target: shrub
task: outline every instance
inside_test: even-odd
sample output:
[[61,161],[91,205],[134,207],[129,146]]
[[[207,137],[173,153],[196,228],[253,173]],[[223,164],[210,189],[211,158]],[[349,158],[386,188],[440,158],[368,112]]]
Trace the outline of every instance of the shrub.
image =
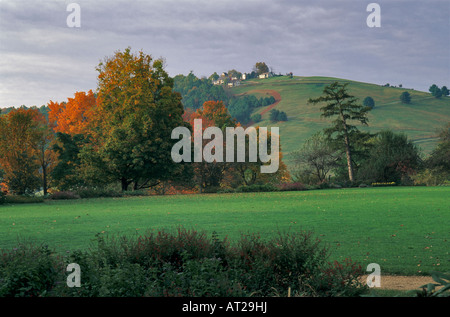
[[394,182],[375,182],[370,184],[372,185],[370,186],[377,187],[394,186],[396,186],[396,183]]
[[40,196],[41,197],[22,195],[6,195],[5,198],[5,203],[15,204],[30,203],[39,203],[44,202],[44,197]]
[[[210,238],[204,233],[179,227],[175,232],[165,231],[153,231],[133,239],[124,236],[108,237],[97,234],[97,244],[86,250],[73,252],[64,261],[50,252],[47,247],[28,247],[22,245],[10,252],[2,252],[0,258],[0,296],[128,297],[151,296],[157,297],[170,296],[213,296],[218,297],[233,296],[237,297],[254,296],[286,296],[290,289],[295,296],[358,296],[367,289],[358,283],[361,272],[360,266],[348,261],[342,264],[335,262],[331,264],[327,263],[328,249],[310,232],[299,232],[279,235],[266,241],[256,234],[242,235],[241,239],[232,244],[225,239],[220,239],[214,232]],[[67,288],[65,263],[79,263],[81,270],[81,287]]]
[[264,241],[257,235],[242,236],[233,253],[237,258],[235,261],[236,269],[243,272],[242,282],[248,292],[260,296],[271,296],[278,295],[285,296],[289,288],[293,289],[306,288],[302,281],[306,277],[318,274],[321,266],[325,261],[328,255],[328,249],[320,246],[320,241],[313,238],[312,233],[308,232],[301,232],[299,233],[280,235],[268,241]]
[[147,190],[133,190],[131,191],[124,191],[122,194],[122,196],[149,196],[149,191]]
[[292,183],[283,183],[278,185],[277,188],[281,191],[298,191],[305,190],[307,189],[304,184],[303,184],[299,182],[294,182]]
[[204,188],[202,188],[202,193],[217,193],[222,189],[218,186],[208,186]]
[[63,277],[64,267],[60,258],[52,256],[52,252],[44,245],[34,245],[30,243],[20,243],[17,248],[10,250],[4,250],[0,251],[0,297],[31,297],[48,295],[56,285]]
[[433,279],[437,284],[434,283],[430,283],[420,286],[421,290],[417,290],[411,291],[418,297],[450,297],[450,273],[445,273],[435,271],[430,273]]
[[61,200],[76,199],[80,199],[80,196],[74,192],[70,191],[59,191],[52,193],[49,197],[49,199],[54,200]]
[[6,194],[2,191],[0,189],[0,204],[3,204],[5,202],[6,198]]
[[443,184],[449,179],[450,179],[450,173],[445,171],[446,170],[435,169],[437,170],[427,168],[419,172],[415,175],[413,177],[414,185],[418,185],[435,186]]
[[231,188],[222,188],[218,190],[217,193],[234,193],[236,192],[235,189]]
[[82,187],[84,188],[80,188],[75,191],[80,197],[81,198],[97,198],[116,197],[121,197],[123,196],[122,192],[111,189],[97,188],[92,188]]
[[239,192],[269,192],[278,191],[278,188],[275,186],[269,183],[270,184],[262,184],[244,185],[240,186],[234,191]]
[[330,263],[330,262],[322,267],[319,274],[306,277],[305,284],[311,286],[310,290],[301,288],[299,294],[307,294],[312,288],[314,295],[330,297],[352,297],[361,295],[368,290],[368,286],[363,283],[361,277],[364,273],[361,265],[357,264],[350,259],[345,259],[343,264],[336,261]]

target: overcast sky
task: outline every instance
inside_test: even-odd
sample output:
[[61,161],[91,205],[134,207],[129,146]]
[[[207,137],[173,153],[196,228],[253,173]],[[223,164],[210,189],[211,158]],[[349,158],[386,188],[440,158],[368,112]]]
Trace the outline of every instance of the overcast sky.
[[[450,0],[402,0],[376,1],[381,7],[381,27],[368,28],[366,20],[369,14],[366,10],[368,4],[375,1],[354,0],[301,1],[253,0],[150,0],[146,1],[130,0],[89,1],[41,0],[0,0],[0,107],[44,105],[51,101],[65,101],[77,91],[97,90],[97,67],[100,60],[128,47],[135,52],[142,50],[156,58],[165,57],[166,69],[171,76],[192,72],[200,77],[235,69],[241,72],[250,72],[257,61],[264,61],[277,73],[293,72],[297,76],[330,76],[378,84],[388,83],[426,91],[431,84],[450,86]],[[81,26],[72,28],[67,25],[67,18],[71,13],[66,10],[69,3],[79,3]]]

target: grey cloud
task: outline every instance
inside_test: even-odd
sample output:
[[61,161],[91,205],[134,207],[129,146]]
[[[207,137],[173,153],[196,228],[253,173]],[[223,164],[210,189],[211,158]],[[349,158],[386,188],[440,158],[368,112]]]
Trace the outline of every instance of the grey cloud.
[[[366,26],[366,2],[322,0],[314,1],[230,1],[174,1],[90,1],[86,0],[72,1],[7,1],[0,1],[0,40],[1,68],[0,107],[24,104],[43,104],[50,100],[71,97],[75,91],[96,89],[96,74],[95,67],[101,59],[129,46],[134,50],[142,50],[156,58],[161,56],[166,59],[168,72],[172,75],[185,74],[192,70],[198,76],[234,69],[248,72],[256,61],[265,61],[278,72],[292,71],[297,75],[327,75],[382,84],[387,82],[400,83],[422,90],[434,79],[438,85],[450,84],[449,67],[450,44],[448,37],[450,10],[446,1],[378,1],[382,8],[382,28],[371,29]],[[67,15],[66,4],[77,1],[81,8],[81,28],[68,28],[65,23]],[[24,87],[28,87],[26,97],[22,92]]]

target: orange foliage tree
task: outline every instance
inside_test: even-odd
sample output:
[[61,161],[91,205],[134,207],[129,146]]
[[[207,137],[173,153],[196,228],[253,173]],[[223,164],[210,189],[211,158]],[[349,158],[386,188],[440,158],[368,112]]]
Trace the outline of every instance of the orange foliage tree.
[[49,110],[49,120],[52,125],[55,132],[60,132],[72,135],[77,134],[83,134],[87,133],[88,125],[92,110],[96,104],[96,97],[91,89],[88,93],[82,92],[76,92],[73,98],[68,98],[68,101],[59,103],[51,101],[48,104]]

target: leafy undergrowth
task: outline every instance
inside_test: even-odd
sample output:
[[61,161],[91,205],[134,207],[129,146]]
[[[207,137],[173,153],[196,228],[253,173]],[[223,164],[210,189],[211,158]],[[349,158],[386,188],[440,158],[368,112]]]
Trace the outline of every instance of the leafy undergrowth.
[[[0,296],[109,297],[138,297],[142,296],[163,297],[194,297],[203,296],[220,297],[229,296],[242,297],[259,296],[312,296],[316,297],[345,296],[358,296],[367,293],[367,287],[360,282],[362,267],[348,259],[341,263],[328,261],[328,251],[311,232],[304,232],[281,234],[269,240],[263,240],[257,234],[242,235],[240,240],[233,244],[224,239],[219,239],[215,233],[209,238],[205,233],[178,227],[177,232],[159,231],[132,239],[122,236],[107,238],[97,234],[96,244],[87,251],[74,251],[65,256],[58,255],[45,246],[22,243],[15,248],[1,251],[0,264]],[[80,269],[80,287],[68,287],[66,267],[70,263],[77,263]]]

